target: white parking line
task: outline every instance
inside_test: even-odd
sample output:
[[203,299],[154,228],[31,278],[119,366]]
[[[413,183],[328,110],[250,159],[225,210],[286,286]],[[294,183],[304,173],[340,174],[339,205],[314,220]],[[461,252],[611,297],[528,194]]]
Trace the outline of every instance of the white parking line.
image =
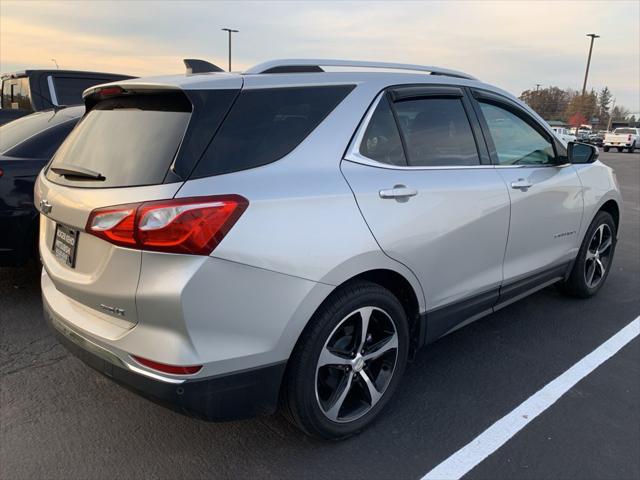
[[531,396],[516,408],[496,422],[468,444],[443,461],[424,476],[421,480],[450,480],[459,479],[503,445],[530,422],[554,403],[582,379],[611,357],[632,340],[640,334],[640,316],[633,321],[558,377]]

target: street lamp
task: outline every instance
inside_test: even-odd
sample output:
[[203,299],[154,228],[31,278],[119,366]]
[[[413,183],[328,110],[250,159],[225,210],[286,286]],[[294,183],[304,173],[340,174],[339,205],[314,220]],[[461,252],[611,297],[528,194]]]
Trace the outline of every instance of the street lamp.
[[230,73],[231,71],[231,45],[232,41],[231,38],[231,34],[239,32],[239,30],[232,29],[228,28],[224,28],[220,29],[228,32],[228,69]]
[[582,91],[582,97],[584,97],[586,91],[587,79],[589,71],[590,64],[593,46],[595,38],[600,38],[600,36],[596,34],[592,33],[586,35],[586,36],[591,37],[590,45],[587,64],[585,74],[583,86]]

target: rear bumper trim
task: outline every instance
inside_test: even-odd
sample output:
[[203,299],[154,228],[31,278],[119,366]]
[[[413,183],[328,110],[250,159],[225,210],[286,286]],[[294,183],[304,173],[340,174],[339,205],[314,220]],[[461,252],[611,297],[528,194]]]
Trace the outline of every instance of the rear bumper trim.
[[58,340],[68,350],[90,367],[128,389],[156,403],[183,414],[210,421],[236,420],[275,413],[277,407],[280,389],[286,366],[285,361],[248,370],[213,377],[190,379],[169,379],[157,376],[124,362],[114,354],[84,337],[65,325],[52,314],[45,300],[44,305],[45,316]]

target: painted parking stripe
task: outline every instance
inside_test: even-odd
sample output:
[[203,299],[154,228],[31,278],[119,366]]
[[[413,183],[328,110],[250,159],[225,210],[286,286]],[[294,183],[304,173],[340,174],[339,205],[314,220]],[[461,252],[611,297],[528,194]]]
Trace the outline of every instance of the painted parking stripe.
[[582,379],[611,357],[632,340],[640,334],[640,316],[633,321],[558,377],[527,399],[515,409],[499,420],[465,446],[446,459],[426,474],[421,480],[448,480],[459,479],[503,445],[530,422],[554,403]]

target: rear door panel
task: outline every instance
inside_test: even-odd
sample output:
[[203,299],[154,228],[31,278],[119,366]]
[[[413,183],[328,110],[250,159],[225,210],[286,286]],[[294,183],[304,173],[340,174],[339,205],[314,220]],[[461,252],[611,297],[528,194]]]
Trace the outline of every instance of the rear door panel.
[[[502,264],[507,238],[509,219],[509,197],[503,181],[494,168],[404,170],[378,168],[349,161],[342,161],[342,170],[354,193],[362,213],[379,245],[385,253],[413,270],[423,286],[428,311],[500,286],[502,279]],[[378,191],[396,185],[405,185],[419,192],[405,202],[381,198]]]

